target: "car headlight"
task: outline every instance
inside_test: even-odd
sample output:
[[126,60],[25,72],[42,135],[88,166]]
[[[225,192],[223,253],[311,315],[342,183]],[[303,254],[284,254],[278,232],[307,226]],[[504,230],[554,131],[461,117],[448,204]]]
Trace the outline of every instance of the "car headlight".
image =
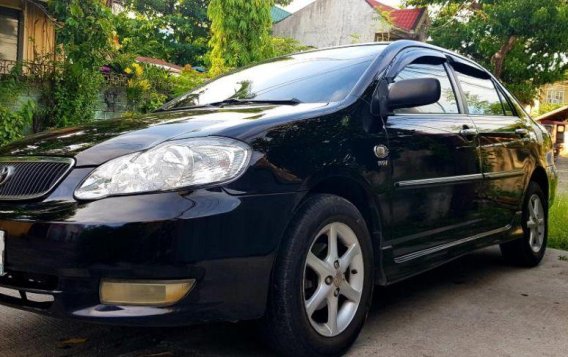
[[93,200],[115,195],[120,195],[149,192],[164,191],[208,185],[225,183],[238,177],[246,170],[251,156],[251,148],[245,143],[232,139],[220,137],[205,137],[166,142],[146,151],[131,154],[111,160],[94,170],[83,182],[75,192],[75,198],[83,200]]

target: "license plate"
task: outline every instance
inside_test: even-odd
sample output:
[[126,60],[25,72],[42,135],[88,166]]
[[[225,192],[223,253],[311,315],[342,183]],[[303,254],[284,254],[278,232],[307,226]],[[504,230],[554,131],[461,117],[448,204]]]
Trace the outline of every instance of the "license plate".
[[5,261],[5,233],[4,231],[0,231],[0,276],[1,276],[5,275],[5,271],[4,267]]

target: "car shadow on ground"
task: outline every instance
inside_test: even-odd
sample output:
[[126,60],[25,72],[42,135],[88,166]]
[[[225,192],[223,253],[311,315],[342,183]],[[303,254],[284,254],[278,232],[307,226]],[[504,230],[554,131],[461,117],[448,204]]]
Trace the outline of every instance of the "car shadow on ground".
[[[148,328],[114,327],[86,324],[81,322],[60,320],[23,313],[24,319],[20,320],[18,328],[26,333],[20,334],[13,332],[8,345],[3,347],[3,351],[10,351],[12,355],[19,355],[17,351],[26,351],[28,355],[35,355],[35,351],[48,355],[64,356],[69,355],[177,356],[182,355],[270,355],[270,350],[261,343],[255,323],[219,323],[178,328]],[[439,268],[386,288],[380,287],[375,289],[374,299],[366,327],[380,330],[389,329],[389,324],[395,319],[398,311],[402,311],[417,303],[428,306],[428,300],[438,291],[459,290],[461,285],[477,282],[482,284],[494,279],[514,268],[508,267],[502,260],[496,249],[480,251],[456,260]],[[380,334],[372,338],[380,340]]]

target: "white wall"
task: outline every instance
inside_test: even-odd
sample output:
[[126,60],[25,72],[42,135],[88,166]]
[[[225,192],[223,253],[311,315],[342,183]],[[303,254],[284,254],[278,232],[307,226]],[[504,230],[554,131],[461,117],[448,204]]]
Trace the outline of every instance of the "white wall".
[[355,43],[353,36],[358,36],[357,42],[373,42],[375,38],[375,33],[384,31],[388,28],[377,12],[364,0],[318,0],[273,26],[273,35],[281,37],[291,37],[306,45],[321,48]]

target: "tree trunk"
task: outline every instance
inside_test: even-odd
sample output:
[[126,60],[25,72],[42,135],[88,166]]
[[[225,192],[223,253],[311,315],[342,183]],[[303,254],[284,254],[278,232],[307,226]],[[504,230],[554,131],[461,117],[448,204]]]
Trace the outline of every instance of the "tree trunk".
[[513,48],[517,40],[517,36],[510,36],[507,41],[507,42],[502,45],[498,52],[497,52],[492,56],[491,60],[495,67],[494,72],[495,77],[501,79],[501,74],[502,76],[504,62],[507,55]]

